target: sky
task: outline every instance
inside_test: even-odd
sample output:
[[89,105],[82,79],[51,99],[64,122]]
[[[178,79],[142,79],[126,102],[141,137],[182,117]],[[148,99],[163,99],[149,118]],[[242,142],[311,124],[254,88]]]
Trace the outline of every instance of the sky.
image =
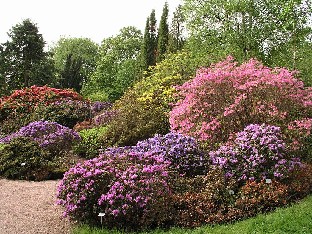
[[89,38],[95,42],[100,44],[103,39],[118,34],[119,30],[126,26],[135,26],[143,32],[147,18],[154,8],[158,26],[161,16],[163,7],[166,1],[169,6],[169,18],[171,19],[174,11],[179,4],[182,4],[182,0],[7,0],[0,3],[1,8],[0,21],[0,43],[6,42],[9,38],[6,34],[17,24],[22,23],[22,21],[29,18],[32,22],[36,24],[39,30],[47,44],[47,47],[52,46],[62,37],[78,37]]

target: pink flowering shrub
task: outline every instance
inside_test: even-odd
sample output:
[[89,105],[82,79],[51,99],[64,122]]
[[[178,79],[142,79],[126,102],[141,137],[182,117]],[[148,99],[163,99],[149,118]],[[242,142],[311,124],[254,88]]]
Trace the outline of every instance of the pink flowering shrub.
[[282,179],[288,177],[290,173],[295,167],[301,165],[299,158],[290,158],[287,154],[286,145],[282,139],[282,135],[279,127],[262,124],[263,125],[252,124],[247,126],[244,130],[236,134],[236,138],[233,145],[227,145],[221,146],[218,150],[209,152],[209,155],[213,165],[217,166],[225,171],[225,177],[230,178],[235,178],[237,182],[244,182],[248,180],[255,181],[255,180],[259,181],[266,178],[275,179]]
[[170,122],[171,130],[194,137],[209,144],[209,146],[215,146],[215,144],[227,141],[230,136],[239,131],[249,124],[254,123],[264,123],[281,127],[283,132],[292,121],[298,120],[311,117],[312,113],[312,88],[304,88],[303,82],[295,78],[296,73],[283,68],[269,68],[262,65],[259,61],[252,59],[247,62],[240,65],[233,61],[233,57],[228,57],[225,61],[215,64],[208,68],[203,68],[198,71],[195,78],[176,88],[179,92],[180,99],[173,108],[170,114]]
[[103,222],[108,227],[138,228],[155,224],[160,222],[162,212],[166,213],[166,202],[170,192],[168,184],[168,169],[169,163],[161,156],[157,154],[148,152],[144,153],[137,152],[120,149],[101,154],[99,157],[86,161],[82,164],[78,164],[65,173],[63,178],[58,187],[58,203],[65,207],[65,216],[69,216],[73,219],[99,223],[98,213],[104,213]]
[[288,138],[287,136],[290,151],[294,154],[306,161],[311,162],[312,162],[312,137],[311,133],[312,129],[312,118],[303,118],[289,123],[287,131]]

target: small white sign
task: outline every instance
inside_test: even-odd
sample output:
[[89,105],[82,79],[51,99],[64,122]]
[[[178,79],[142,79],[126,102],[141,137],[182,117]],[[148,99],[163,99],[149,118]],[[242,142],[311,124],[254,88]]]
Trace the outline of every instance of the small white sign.
[[99,213],[98,216],[101,217],[105,216],[105,213]]
[[269,184],[270,183],[272,183],[272,180],[270,179],[266,179],[265,182]]
[[232,190],[228,190],[229,194],[232,195],[234,194],[234,191]]
[[21,163],[21,166],[25,166],[27,164],[25,163]]

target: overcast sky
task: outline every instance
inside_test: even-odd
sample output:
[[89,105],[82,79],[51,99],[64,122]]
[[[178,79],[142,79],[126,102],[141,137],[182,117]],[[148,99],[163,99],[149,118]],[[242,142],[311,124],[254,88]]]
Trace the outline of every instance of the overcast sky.
[[[0,3],[1,8],[0,21],[0,43],[4,43],[8,39],[7,34],[11,28],[25,19],[30,18],[32,22],[37,24],[39,31],[48,45],[52,45],[53,42],[57,42],[61,36],[70,37],[84,37],[92,39],[95,43],[100,43],[103,39],[117,34],[122,27],[129,26],[135,26],[143,32],[145,27],[146,19],[154,8],[156,12],[157,24],[159,24],[161,13],[166,0],[5,0]],[[173,12],[179,4],[182,4],[182,0],[167,0],[169,7],[169,17],[171,18]]]

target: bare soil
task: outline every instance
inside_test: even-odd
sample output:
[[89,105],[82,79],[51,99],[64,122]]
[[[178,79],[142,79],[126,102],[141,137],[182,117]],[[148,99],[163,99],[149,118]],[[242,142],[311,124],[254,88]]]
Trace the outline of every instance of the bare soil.
[[59,182],[58,180],[53,180],[38,182],[5,180],[7,179],[0,179],[0,234],[35,234],[39,233],[57,234],[65,234],[70,233],[72,225],[69,220],[62,217],[63,210],[61,206],[55,204],[56,198],[56,189]]

